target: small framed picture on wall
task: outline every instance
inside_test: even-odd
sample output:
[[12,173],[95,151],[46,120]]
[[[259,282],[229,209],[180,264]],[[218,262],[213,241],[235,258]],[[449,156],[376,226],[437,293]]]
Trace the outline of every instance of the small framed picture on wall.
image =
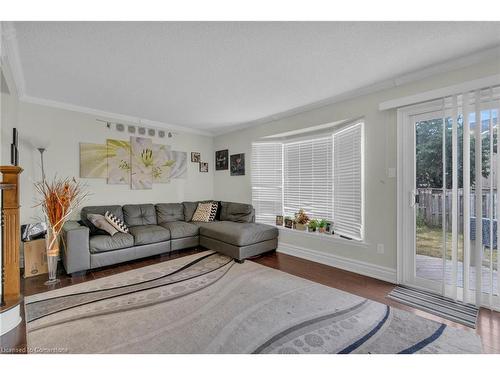
[[194,162],[199,163],[201,159],[201,156],[199,152],[191,152],[191,162]]
[[216,151],[215,157],[216,169],[217,170],[228,170],[228,164],[229,154],[227,148],[226,150],[222,150]]
[[199,171],[202,172],[208,172],[208,162],[199,162]]
[[243,153],[239,154],[235,154],[230,156],[230,175],[233,176],[240,176],[245,175],[245,155],[246,154]]

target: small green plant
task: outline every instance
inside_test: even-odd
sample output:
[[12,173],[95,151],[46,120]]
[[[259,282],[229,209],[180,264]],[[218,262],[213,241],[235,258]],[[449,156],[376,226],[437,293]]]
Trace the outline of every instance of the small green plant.
[[319,232],[324,233],[326,231],[326,227],[328,223],[325,219],[321,219],[318,223],[318,228]]
[[314,219],[309,221],[308,226],[310,232],[315,232],[318,226],[318,221]]

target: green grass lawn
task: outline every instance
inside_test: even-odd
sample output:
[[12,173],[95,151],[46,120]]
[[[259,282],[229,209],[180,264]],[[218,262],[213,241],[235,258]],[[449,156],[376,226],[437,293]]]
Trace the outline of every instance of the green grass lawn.
[[[417,227],[416,240],[417,254],[440,258],[442,257],[442,252],[443,234],[441,228],[424,226]],[[451,246],[452,236],[451,232],[446,232],[446,258],[451,260],[451,253],[452,251]],[[459,234],[458,241],[458,261],[463,261],[463,234]],[[489,267],[490,248],[485,248],[483,254],[483,266]],[[493,255],[493,263],[494,269],[497,269],[497,258],[498,252],[494,248]],[[471,247],[475,244],[471,243]]]

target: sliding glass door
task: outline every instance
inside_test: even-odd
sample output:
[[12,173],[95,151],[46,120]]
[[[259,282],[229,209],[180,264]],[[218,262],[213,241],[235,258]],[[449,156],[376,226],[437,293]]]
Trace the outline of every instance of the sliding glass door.
[[399,201],[404,205],[401,229],[402,233],[402,284],[432,291],[457,300],[500,308],[499,297],[498,270],[499,261],[497,244],[500,234],[496,227],[499,208],[497,202],[497,188],[500,184],[499,155],[497,151],[499,94],[498,90],[490,89],[461,94],[399,110],[401,131],[405,134],[399,139],[403,157],[400,167],[403,177],[401,192],[408,198]]

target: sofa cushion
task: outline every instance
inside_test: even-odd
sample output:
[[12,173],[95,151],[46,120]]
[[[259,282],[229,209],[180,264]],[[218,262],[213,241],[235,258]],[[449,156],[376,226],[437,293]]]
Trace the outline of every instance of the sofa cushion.
[[123,214],[122,207],[118,205],[110,205],[108,206],[88,206],[82,208],[80,214],[81,220],[84,225],[88,227],[91,235],[99,234],[104,235],[109,234],[103,230],[99,229],[93,225],[87,217],[88,214],[96,214],[105,215],[106,211],[113,213],[117,217],[123,220]]
[[195,212],[198,205],[198,202],[182,202],[182,203],[184,207],[184,214],[185,218],[183,219],[187,222],[190,222],[194,213]]
[[215,239],[237,246],[245,246],[277,238],[279,233],[277,228],[274,226],[264,224],[252,223],[240,223],[229,221],[218,221],[220,222],[202,223],[196,223],[200,228],[200,235],[203,236]]
[[158,224],[170,222],[183,221],[185,220],[184,211],[184,205],[181,203],[164,203],[155,205],[157,217],[157,222]]
[[123,205],[123,213],[125,224],[130,227],[132,226],[147,225],[157,225],[156,211],[153,204],[137,204],[135,205]]
[[126,248],[134,246],[134,239],[132,235],[125,233],[119,232],[112,236],[108,235],[96,235],[90,236],[89,243],[89,251],[92,253],[98,253],[115,250]]
[[220,216],[220,220],[223,221],[244,222],[249,223],[253,221],[253,206],[249,204],[236,203],[232,202],[221,202],[222,207]]
[[199,234],[199,228],[196,224],[189,223],[182,221],[171,222],[161,223],[160,225],[165,228],[169,230],[171,235],[171,239],[177,239],[189,237],[198,236]]
[[170,239],[170,232],[169,230],[157,225],[141,225],[137,226],[131,227],[128,229],[133,236],[134,240],[134,245],[143,245],[167,241]]

